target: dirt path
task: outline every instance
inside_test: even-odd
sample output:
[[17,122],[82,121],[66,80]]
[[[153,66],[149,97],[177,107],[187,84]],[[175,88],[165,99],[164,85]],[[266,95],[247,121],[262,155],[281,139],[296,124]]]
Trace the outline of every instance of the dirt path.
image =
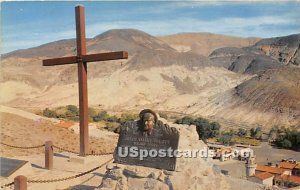
[[33,120],[46,120],[54,122],[58,122],[59,120],[57,119],[44,117],[28,112],[18,109],[14,108],[1,105],[0,106],[0,112],[12,114],[20,116],[24,118],[30,119]]

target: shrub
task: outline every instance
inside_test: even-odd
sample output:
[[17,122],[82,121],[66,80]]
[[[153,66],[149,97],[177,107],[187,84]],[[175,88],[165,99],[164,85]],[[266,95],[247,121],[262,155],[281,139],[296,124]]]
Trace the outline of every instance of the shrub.
[[95,117],[98,113],[97,112],[94,108],[88,108],[88,113],[90,118],[91,118]]
[[77,106],[73,105],[67,105],[66,107],[69,112],[74,113],[74,115],[79,115],[79,108],[78,110]]
[[121,118],[118,119],[118,122],[122,124],[126,122],[133,121],[137,119],[138,119],[138,115],[137,114],[127,113],[123,113],[122,115],[121,113]]
[[210,135],[211,137],[215,137],[219,135],[220,130],[221,126],[220,124],[216,122],[212,122],[210,125],[211,131]]
[[282,128],[277,131],[276,137],[277,137],[274,142],[275,145],[279,147],[291,149],[298,150],[300,150],[300,131],[296,131],[298,130],[293,127],[289,127],[291,128]]
[[188,116],[184,116],[183,118],[179,119],[178,119],[174,122],[177,124],[183,124],[190,125],[194,124],[194,119],[192,117]]
[[225,145],[229,145],[232,144],[232,140],[233,136],[229,133],[226,133],[224,134],[220,137],[218,138],[218,142],[220,142]]
[[199,126],[203,125],[201,126],[210,125],[209,121],[206,119],[200,117],[194,120],[194,123],[197,127],[197,125]]
[[283,139],[285,140],[281,141],[281,146],[284,148],[291,148],[292,146],[291,140],[290,142],[288,139]]
[[106,120],[106,121],[111,122],[118,122],[119,118],[118,117],[114,115],[115,116],[109,116]]
[[261,139],[262,135],[262,131],[260,127],[256,127],[258,128],[251,128],[250,133],[250,135],[252,138]]
[[105,121],[109,116],[106,111],[102,111],[100,112],[95,116],[93,118],[94,121],[97,122],[104,120]]
[[56,115],[59,117],[57,118],[66,118],[66,114],[64,113]]
[[239,128],[238,133],[237,131],[237,135],[241,137],[245,137],[247,134],[247,130],[242,128]]
[[45,108],[47,109],[43,110],[43,116],[51,118],[57,118],[58,117],[56,112],[52,110],[49,109],[49,108]]
[[168,119],[168,118],[167,114],[163,112],[159,112],[159,115],[161,118]]
[[279,128],[276,126],[272,128],[271,129],[269,132],[269,139],[274,140],[278,138],[279,132]]
[[210,123],[207,119],[199,118],[197,118],[194,122],[194,123],[196,126],[196,130],[198,134],[199,138],[205,141],[209,138],[213,138],[218,136],[220,132],[221,125],[219,123],[215,122]]
[[119,123],[111,122],[106,122],[104,129],[108,129],[107,130],[112,132],[116,131],[116,129],[121,125]]

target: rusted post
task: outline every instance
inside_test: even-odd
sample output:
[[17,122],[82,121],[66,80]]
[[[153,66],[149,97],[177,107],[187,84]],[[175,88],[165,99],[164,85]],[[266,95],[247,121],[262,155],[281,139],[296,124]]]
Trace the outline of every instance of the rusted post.
[[16,176],[14,179],[14,190],[27,190],[27,178],[25,176],[19,175],[21,176]]
[[77,50],[78,65],[79,93],[79,99],[80,121],[80,155],[83,156],[89,152],[88,125],[88,108],[87,75],[87,63],[82,61],[82,56],[87,54],[86,53],[86,49],[85,28],[85,20],[84,7],[79,5],[75,7],[76,18]]
[[52,141],[46,141],[45,144],[45,168],[49,170],[53,169],[53,152]]

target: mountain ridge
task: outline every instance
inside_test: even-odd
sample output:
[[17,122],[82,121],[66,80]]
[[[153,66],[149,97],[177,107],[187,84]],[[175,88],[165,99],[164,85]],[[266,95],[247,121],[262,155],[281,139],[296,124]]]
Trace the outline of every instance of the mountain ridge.
[[[170,46],[170,44],[166,42],[168,38],[172,38],[178,36],[193,35],[200,36],[204,36],[201,38],[207,38],[207,36],[205,35],[213,36],[216,38],[223,38],[244,39],[251,39],[249,40],[254,42],[248,42],[251,44],[261,38],[252,37],[246,38],[230,36],[218,34],[208,33],[199,32],[193,33],[180,33],[163,36],[156,36],[156,37],[146,33],[140,30],[134,29],[112,29],[95,36],[92,38],[87,38],[87,49],[91,42],[90,41],[96,40],[108,34],[110,34],[118,32],[119,34],[126,33],[125,36],[129,34],[130,33],[138,33],[144,36],[147,36],[153,38],[153,36],[156,40],[164,42]],[[72,48],[73,54],[75,51],[76,45],[75,38],[70,38],[72,39],[63,39],[52,42],[46,43],[35,47],[24,49],[17,50],[3,54],[2,56],[3,58],[7,58],[13,55],[14,54],[21,54],[21,57],[24,51],[36,50],[39,48],[43,48],[49,46],[51,46],[58,47],[54,45],[67,46],[68,48]],[[49,54],[51,55],[45,55],[45,57],[50,56],[50,57],[53,55]],[[222,45],[223,46],[229,46],[228,44]],[[55,54],[55,56],[59,56],[59,54]],[[244,47],[244,45],[242,46],[239,45],[237,46]],[[166,41],[163,40],[166,38]]]
[[252,45],[256,43],[260,38],[252,37],[242,38],[244,37],[238,37],[226,35],[209,33],[200,32],[198,33],[179,33],[171,35],[163,36],[161,36],[158,38],[167,43],[172,47],[175,49],[180,52],[186,52],[188,51],[202,55],[207,56],[213,51],[221,47],[244,47]]
[[[176,111],[234,122],[249,126],[262,125],[271,128],[270,120],[275,121],[271,124],[290,125],[300,122],[297,112],[299,108],[294,106],[299,100],[294,97],[294,81],[289,79],[289,74],[296,77],[299,69],[292,70],[298,65],[286,64],[274,54],[268,55],[261,50],[261,46],[255,44],[241,48],[237,47],[222,47],[215,50],[207,57],[193,51],[181,52],[173,48],[162,40],[143,32],[136,30],[126,29],[128,30],[111,30],[87,40],[88,53],[124,50],[129,52],[129,60],[118,60],[106,62],[88,63],[89,98],[92,105],[99,105],[103,109],[121,110],[126,109],[141,109],[148,107],[159,110]],[[28,49],[22,56],[22,52],[2,58],[2,75],[0,87],[4,92],[1,97],[1,104],[11,106],[38,107],[42,108],[72,104],[78,104],[77,75],[77,64],[51,67],[42,67],[42,60],[51,56],[66,56],[75,54],[75,40],[66,40],[46,44],[34,49]],[[270,52],[282,50],[289,53],[291,49],[279,39],[271,41]],[[283,101],[265,101],[271,96]],[[273,76],[275,82],[268,81],[268,76]],[[282,45],[274,48],[278,40]],[[67,46],[60,46],[66,42]],[[278,85],[278,89],[271,87]],[[256,79],[260,75],[260,80]],[[278,112],[273,110],[283,110]],[[256,93],[260,91],[265,93]]]

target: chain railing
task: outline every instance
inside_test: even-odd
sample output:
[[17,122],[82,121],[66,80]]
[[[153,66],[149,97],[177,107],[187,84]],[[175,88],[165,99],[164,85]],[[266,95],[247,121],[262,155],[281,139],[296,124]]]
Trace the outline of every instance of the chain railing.
[[75,154],[79,154],[79,152],[74,151],[64,148],[54,145],[52,145],[53,148],[57,148],[58,150],[67,152]]
[[55,179],[41,180],[27,180],[28,183],[49,183],[65,181],[77,178],[83,176],[92,172],[98,169],[99,169],[113,160],[113,158],[111,158],[111,159],[102,164],[101,165],[94,168],[90,170],[83,172],[80,173],[72,176],[60,178]]
[[[81,177],[90,173],[99,169],[113,160],[113,158],[110,159],[102,164],[94,168],[84,172],[82,172],[78,174],[71,176],[61,178],[51,179],[35,180],[28,179],[27,182],[28,183],[49,183],[65,181],[73,179],[80,177]],[[8,183],[2,186],[1,185],[1,189],[6,188],[4,187],[9,187],[15,184],[13,183],[15,182],[10,182],[12,183]]]
[[26,146],[19,146],[11,145],[1,142],[0,143],[0,144],[10,147],[18,149],[33,149],[40,148],[45,146],[45,144],[34,146],[24,147]]
[[[23,146],[17,146],[8,144],[1,142],[0,143],[1,144],[12,148],[21,149],[33,149],[40,148],[45,146],[45,144],[34,146],[27,147]],[[81,154],[78,152],[74,151],[64,148],[60,147],[56,145],[52,145],[52,147],[58,149],[58,150],[67,152],[75,154]],[[108,155],[113,154],[113,152],[103,153],[95,153],[91,152],[93,153],[88,153],[82,156],[97,156]]]
[[[91,152],[93,153],[89,153],[82,155],[85,156],[100,156],[113,154],[113,152],[101,153],[97,153]],[[81,154],[78,152],[74,151],[64,148],[54,145],[51,146],[58,149],[59,149],[59,150],[75,154]]]
[[5,184],[1,186],[1,189],[4,189],[5,187],[9,187],[15,184],[13,183],[15,182],[12,182]]
[[[92,169],[85,172],[79,173],[81,174],[75,174],[77,175],[62,178],[45,180],[30,180],[30,179],[26,182],[31,183],[48,183],[64,181],[74,179],[82,176],[92,172],[100,168],[106,164],[113,160],[113,158],[106,162]],[[35,146],[17,146],[8,144],[1,142],[0,143],[1,144],[12,148],[21,149],[34,149],[38,148],[45,147],[45,144],[43,144]],[[67,152],[75,154],[81,154],[78,152],[74,151],[64,148],[60,147],[56,145],[52,145],[52,147],[57,149],[61,151]],[[92,152],[84,155],[82,156],[98,156],[109,155],[113,154],[113,152],[101,153],[96,153]],[[1,189],[14,185],[14,182],[10,182],[1,186]]]
[[85,154],[85,156],[96,156],[109,155],[113,154],[115,152],[109,152],[105,153],[95,153]]

